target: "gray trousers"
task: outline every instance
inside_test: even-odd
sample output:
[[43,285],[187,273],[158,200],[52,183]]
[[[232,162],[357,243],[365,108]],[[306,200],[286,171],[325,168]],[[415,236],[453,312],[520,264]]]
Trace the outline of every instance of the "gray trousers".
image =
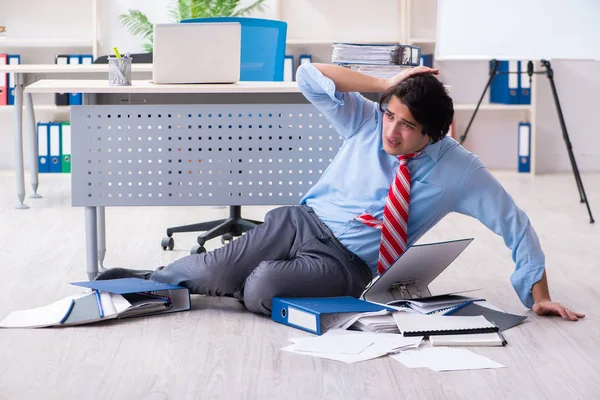
[[232,296],[242,300],[247,309],[255,313],[271,314],[271,302],[273,297],[319,297],[348,296],[359,297],[372,278],[371,272],[365,263],[343,246],[310,207],[304,205],[277,208],[267,213],[263,223],[226,245],[210,252],[183,257],[164,267],[160,267],[150,276],[151,280],[184,286],[194,294],[217,296]]

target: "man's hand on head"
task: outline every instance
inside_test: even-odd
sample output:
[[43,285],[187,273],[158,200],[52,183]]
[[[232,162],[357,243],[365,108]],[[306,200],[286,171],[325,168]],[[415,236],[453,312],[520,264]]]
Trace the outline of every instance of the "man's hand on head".
[[586,316],[581,313],[575,312],[564,306],[560,303],[552,301],[548,299],[549,300],[542,300],[537,302],[533,305],[532,310],[538,315],[549,315],[560,316],[564,319],[573,321],[577,321],[579,318],[583,318]]
[[439,69],[434,69],[424,66],[419,66],[414,68],[410,68],[405,70],[391,78],[386,79],[386,85],[387,89],[388,89],[399,84],[405,80],[413,76],[423,74],[432,74],[436,75],[439,74]]

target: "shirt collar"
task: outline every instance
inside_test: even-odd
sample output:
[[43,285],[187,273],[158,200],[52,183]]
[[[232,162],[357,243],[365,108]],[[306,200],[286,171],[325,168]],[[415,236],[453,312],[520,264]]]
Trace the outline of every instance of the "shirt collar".
[[431,141],[424,149],[424,153],[426,153],[431,158],[434,163],[438,163],[437,162],[439,158],[439,154],[441,145],[441,140],[443,139],[441,139],[435,143],[431,143]]
[[[434,143],[429,143],[423,150],[423,152],[429,156],[432,160],[436,164],[439,158],[439,155],[442,138],[438,142]],[[383,146],[383,142],[381,128],[379,131],[380,151],[385,151]]]

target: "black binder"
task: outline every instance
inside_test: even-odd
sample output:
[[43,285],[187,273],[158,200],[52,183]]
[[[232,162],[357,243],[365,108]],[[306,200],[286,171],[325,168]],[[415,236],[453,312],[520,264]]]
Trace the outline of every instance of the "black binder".
[[[58,106],[68,106],[70,105],[69,98],[69,94],[67,93],[56,93],[55,96],[55,104]],[[55,64],[67,64],[68,62],[68,55],[57,55],[55,58]]]

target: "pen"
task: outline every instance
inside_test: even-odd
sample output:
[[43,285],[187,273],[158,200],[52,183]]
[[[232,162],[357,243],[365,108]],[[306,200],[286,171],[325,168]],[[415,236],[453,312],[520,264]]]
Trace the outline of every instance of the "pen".
[[502,341],[502,346],[507,345],[507,342],[505,338],[499,330],[498,332],[497,332]]
[[96,297],[97,301],[98,308],[99,310],[100,318],[104,318],[104,314],[100,293],[98,290],[95,290]]

